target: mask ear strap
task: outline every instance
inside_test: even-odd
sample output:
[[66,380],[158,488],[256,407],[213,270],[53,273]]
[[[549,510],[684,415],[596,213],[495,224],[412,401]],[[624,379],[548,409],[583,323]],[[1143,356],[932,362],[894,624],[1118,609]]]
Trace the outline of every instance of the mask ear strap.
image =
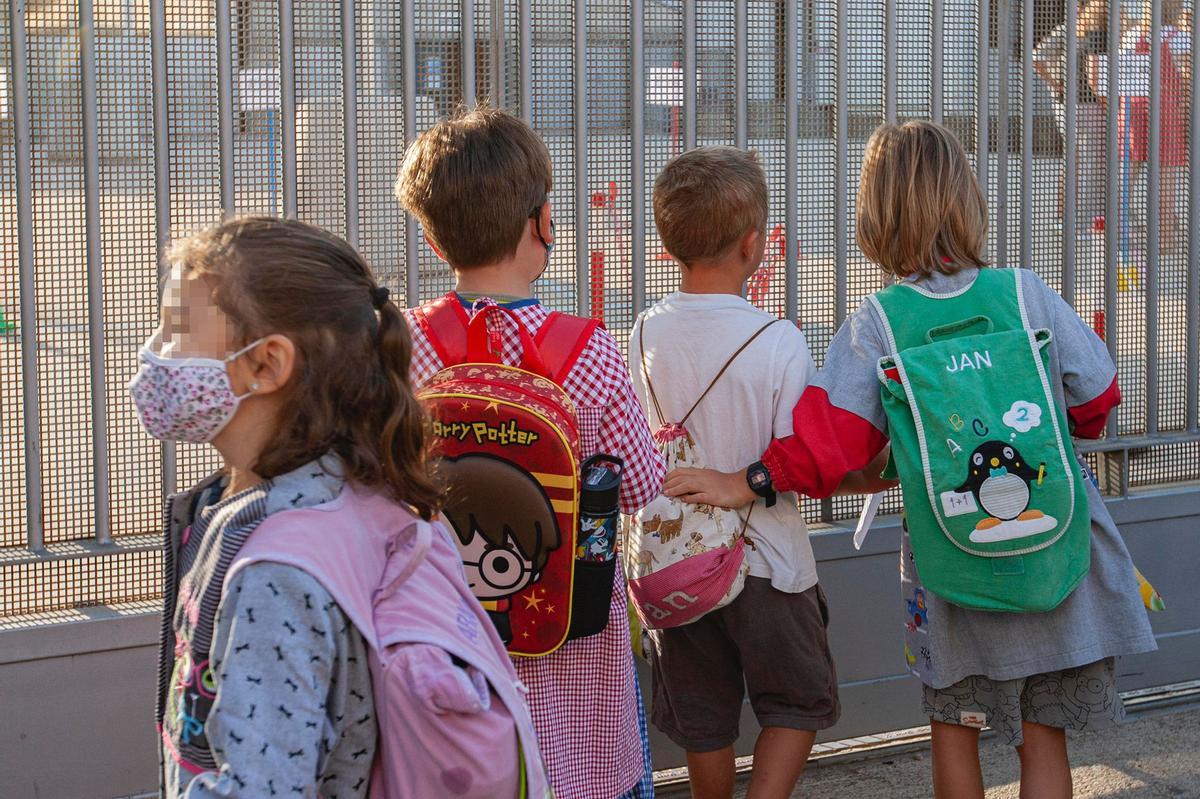
[[260,344],[268,337],[265,336],[258,339],[232,354],[228,356],[224,359],[226,363],[231,363],[242,355],[258,346]]

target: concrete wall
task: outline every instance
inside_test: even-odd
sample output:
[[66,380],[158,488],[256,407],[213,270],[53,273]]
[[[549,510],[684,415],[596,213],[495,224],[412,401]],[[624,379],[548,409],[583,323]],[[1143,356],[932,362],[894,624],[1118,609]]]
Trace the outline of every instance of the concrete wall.
[[[156,618],[150,615],[121,617],[104,610],[92,610],[90,620],[0,632],[0,791],[4,796],[64,799],[104,799],[153,791],[157,783],[153,718]],[[895,520],[885,520],[874,530],[861,551],[854,551],[847,530],[814,533],[813,542],[831,613],[831,643],[837,662],[843,706],[843,721],[821,739],[842,738],[921,725],[918,683],[907,675],[903,662],[897,572],[899,535]],[[1109,503],[1137,564],[1163,594],[1168,610],[1151,615],[1161,648],[1157,653],[1123,659],[1118,666],[1123,691],[1200,678],[1200,600],[1195,564],[1200,563],[1200,485],[1169,491],[1147,492]],[[657,769],[682,764],[682,753],[652,730]],[[757,731],[747,706],[739,751],[748,755]],[[650,681],[643,668],[643,691]]]

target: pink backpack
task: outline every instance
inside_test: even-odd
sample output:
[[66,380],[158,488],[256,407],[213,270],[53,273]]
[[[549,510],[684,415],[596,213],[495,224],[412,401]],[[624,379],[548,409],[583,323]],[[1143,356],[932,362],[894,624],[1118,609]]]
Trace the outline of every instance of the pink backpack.
[[296,566],[318,579],[363,635],[368,645],[379,730],[379,748],[372,772],[370,796],[377,799],[424,799],[435,796],[468,799],[538,798],[552,796],[521,685],[493,625],[466,585],[459,552],[442,524],[425,522],[385,496],[348,485],[337,499],[311,508],[278,512],[263,522],[247,541],[226,574],[226,583],[249,563],[268,561]]

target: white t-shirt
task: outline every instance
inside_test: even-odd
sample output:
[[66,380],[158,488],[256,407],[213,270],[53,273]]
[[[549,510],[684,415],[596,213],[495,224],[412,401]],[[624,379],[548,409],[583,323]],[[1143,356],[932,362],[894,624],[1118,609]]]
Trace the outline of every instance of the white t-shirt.
[[[634,386],[653,430],[665,422],[678,422],[703,392],[729,357],[773,317],[734,295],[675,292],[642,314],[631,333],[629,363]],[[815,369],[804,335],[790,322],[780,321],[768,328],[739,356],[685,424],[708,464],[718,470],[732,472],[758,460],[772,439],[793,433],[792,412]],[[817,583],[816,565],[805,524],[795,494],[782,494],[773,509],[758,500],[749,521],[748,536],[756,546],[745,548],[750,575],[770,579],[774,588],[789,593],[803,592]],[[647,367],[666,420],[659,419],[643,378],[639,342],[644,325]]]

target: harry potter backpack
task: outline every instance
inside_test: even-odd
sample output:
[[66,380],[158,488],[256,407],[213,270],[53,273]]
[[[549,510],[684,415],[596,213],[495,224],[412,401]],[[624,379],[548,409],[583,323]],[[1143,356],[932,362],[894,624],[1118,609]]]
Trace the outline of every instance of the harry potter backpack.
[[[741,593],[748,571],[744,551],[750,509],[744,519],[736,511],[705,505],[692,505],[662,493],[633,517],[627,527],[624,551],[630,596],[643,626],[654,630],[681,626],[731,602]],[[749,338],[728,360],[679,422],[671,422],[663,413],[652,382],[644,347],[646,322],[644,318],[639,340],[643,376],[659,426],[653,436],[666,460],[668,471],[680,468],[707,468],[698,444],[686,427],[687,421],[734,362],[773,322],[767,323]]]
[[1020,269],[982,269],[970,288],[955,295],[934,295],[906,282],[894,285],[870,297],[888,332],[890,353],[877,366],[892,445],[891,468],[898,472],[917,571],[927,589],[950,603],[973,609],[1020,612],[1049,611],[1063,601],[1085,577],[1090,565],[1090,518],[1081,467],[1074,454],[1065,417],[1050,386],[1049,330],[1030,330],[1023,297]]
[[[611,598],[614,566],[576,563],[575,552],[580,491],[580,445],[576,407],[561,386],[600,322],[557,313],[551,314],[534,339],[512,311],[495,305],[469,318],[457,296],[450,294],[417,310],[414,316],[444,365],[417,393],[430,414],[439,468],[451,487],[445,514],[455,533],[470,587],[487,611],[511,655],[540,656],[553,652],[569,638],[601,631],[608,621],[609,602],[585,604],[594,619],[573,619],[573,590]],[[518,330],[523,354],[520,366],[505,366],[489,331],[488,317],[495,314]]]

